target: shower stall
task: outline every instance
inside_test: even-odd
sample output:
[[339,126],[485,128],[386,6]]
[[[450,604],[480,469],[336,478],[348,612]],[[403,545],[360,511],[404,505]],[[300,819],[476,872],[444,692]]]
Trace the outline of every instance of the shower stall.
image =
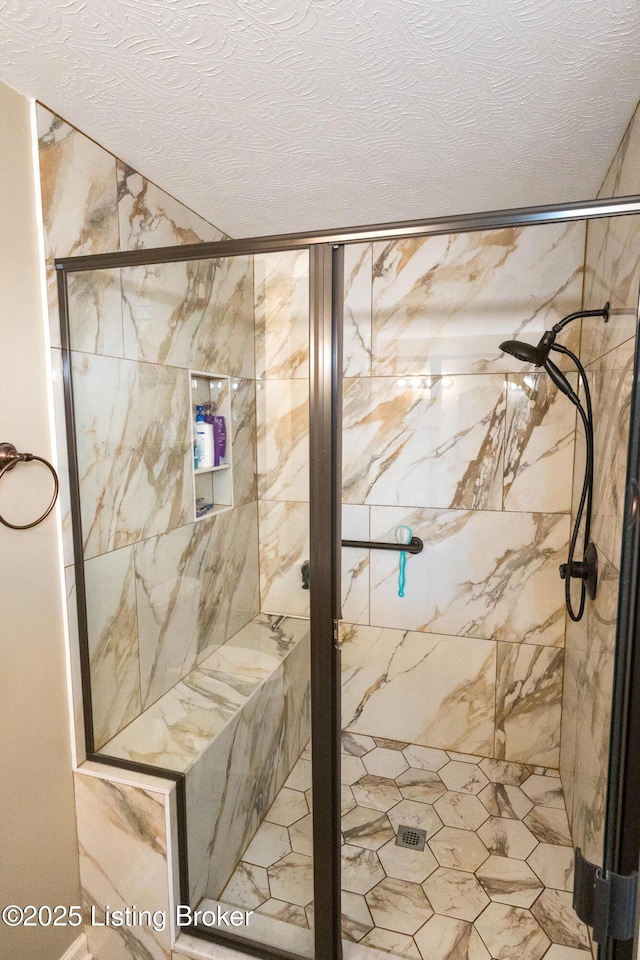
[[[624,874],[634,869],[632,709],[636,525],[623,523],[626,487],[637,475],[635,374],[638,279],[614,246],[638,205],[612,201],[320,235],[220,242],[58,260],[80,662],[87,764],[125,774],[141,792],[157,781],[168,797],[167,828],[176,843],[165,861],[174,934],[189,934],[265,957],[405,957],[420,960],[587,960],[598,946],[571,904],[575,848],[590,862]],[[565,585],[559,577],[579,511],[586,458],[593,465],[591,534],[599,559],[598,588],[577,623],[565,615]],[[565,353],[557,353],[557,376],[500,348],[508,340],[537,341],[565,316],[587,311],[561,334],[586,371],[593,407],[593,456],[586,457],[584,435],[565,387],[584,400],[585,386]],[[227,443],[204,467],[194,447],[196,406],[225,421]],[[601,936],[603,956],[624,956],[632,941]],[[88,904],[101,910],[97,881],[84,886]],[[147,956],[167,955],[150,930]],[[579,578],[568,583],[575,610],[583,588]]]

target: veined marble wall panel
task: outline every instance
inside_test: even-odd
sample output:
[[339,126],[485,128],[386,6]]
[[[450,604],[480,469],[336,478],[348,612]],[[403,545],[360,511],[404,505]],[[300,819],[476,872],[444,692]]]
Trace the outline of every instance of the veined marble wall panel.
[[568,623],[561,750],[561,770],[567,796],[570,800],[567,804],[573,839],[593,862],[601,862],[608,763],[619,582],[619,572],[600,552],[598,592],[595,601],[587,601],[583,621]]
[[120,269],[111,269],[81,272],[69,275],[68,289],[69,303],[69,329],[71,349],[80,352],[98,354],[115,357],[124,357],[122,310],[122,296],[120,276]]
[[492,756],[494,747],[496,643],[477,639],[346,624],[341,629],[343,726],[352,732],[387,737],[401,741]]
[[180,369],[78,353],[72,355],[82,521],[86,558],[107,552],[149,536],[187,523],[193,515],[192,460],[188,376]]
[[[576,424],[576,411],[569,399],[559,392],[546,373],[528,373],[519,375],[509,374],[507,378],[507,407],[504,476],[504,510],[570,513],[572,491],[571,482]],[[577,387],[577,375],[568,375],[573,389]]]
[[[370,550],[345,546],[342,550],[342,617],[346,622],[358,624],[369,624],[370,581],[369,575],[370,565]],[[369,540],[369,506],[342,504],[342,540]]]
[[232,425],[234,502],[236,506],[257,500],[256,416],[256,385],[254,380],[249,379],[233,378],[231,385],[231,415]]
[[498,643],[496,699],[496,757],[504,760],[530,763],[555,768],[559,768],[559,759],[563,666],[563,651],[527,643],[517,644]]
[[309,382],[306,378],[285,380],[264,380],[257,383],[257,436],[258,490],[262,500],[309,501]]
[[309,504],[301,502],[259,500],[260,579],[261,610],[266,613],[284,613],[294,616],[309,617],[309,591],[303,590],[301,570],[303,563],[309,559],[310,553],[309,528]]
[[145,709],[188,673],[192,668],[254,618],[258,612],[258,526],[256,504],[252,502],[225,513],[193,523],[136,544],[135,554],[142,704]]
[[255,255],[254,260],[254,278],[258,485],[260,521],[261,610],[269,612],[308,616],[309,593],[301,589],[301,565],[309,556],[308,536],[309,462],[308,435],[309,395],[309,260],[307,251],[286,251]]
[[281,767],[290,772],[308,743],[311,733],[310,644],[309,633],[305,632],[300,642],[293,648],[284,661],[284,676],[285,706],[279,750],[282,757]]
[[602,863],[604,844],[608,766],[603,768],[598,761],[596,746],[591,739],[587,729],[581,728],[576,734],[574,799],[570,823],[573,841],[576,846],[580,846],[586,858],[595,863]]
[[359,378],[344,380],[343,421],[343,498],[344,502],[465,509],[500,510],[502,505],[502,477],[504,438],[505,389],[503,376],[462,376],[458,377],[396,378]]
[[[343,498],[347,506],[370,505],[370,540],[394,541],[397,525],[407,525],[426,543],[422,554],[408,557],[405,597],[397,597],[399,556],[391,552],[343,551],[343,615],[352,623],[492,644],[496,664],[496,643],[544,649],[563,646],[565,622],[563,587],[556,568],[564,561],[569,535],[576,411],[543,374],[500,352],[501,341],[517,337],[534,342],[554,323],[581,305],[585,224],[569,224],[356,245],[345,250]],[[558,762],[559,712],[548,712],[554,726],[551,746],[546,728],[533,737],[529,762],[544,754]],[[534,682],[544,656],[561,669],[561,660],[552,648],[537,661],[520,714],[534,709],[547,675]],[[518,750],[519,721],[510,727],[499,750]],[[492,709],[497,714],[509,685],[496,686],[493,678]],[[479,751],[496,756],[495,727]],[[394,736],[380,711],[381,728],[366,731],[377,736]],[[566,343],[577,349],[580,329],[568,329]],[[454,644],[451,670],[465,671]],[[382,671],[371,689],[386,690],[386,675]],[[424,740],[425,745],[452,747],[452,743]],[[369,610],[363,597],[369,573]],[[524,667],[514,651],[516,673]],[[473,729],[459,734],[473,739]]]
[[[614,217],[590,221],[588,226],[585,279],[585,308],[600,308],[607,300],[611,300],[611,320],[606,325],[599,319],[582,320],[581,362],[586,365],[609,350],[635,335],[637,324],[637,297],[640,274],[640,254],[638,250],[637,235],[637,217]],[[640,111],[636,109],[598,194],[599,197],[630,196],[640,192]]]
[[39,104],[37,110],[37,128],[39,140],[41,182],[47,257],[85,255],[115,251],[118,247],[117,194],[115,190],[116,161],[112,155],[60,118]]
[[139,713],[141,708],[137,618],[133,547],[129,546],[85,561],[85,584],[87,599],[87,619],[95,744],[97,749],[110,739]]
[[567,813],[570,825],[574,823],[573,814],[576,793],[575,774],[575,753],[579,703],[577,677],[582,653],[574,649],[571,640],[571,625],[567,624],[561,715],[560,763],[559,770],[562,781]]
[[611,701],[613,690],[614,659],[617,619],[618,593],[620,576],[618,570],[601,555],[599,565],[598,593],[595,601],[586,607],[586,627],[586,657],[577,677],[578,693],[580,705],[578,731],[582,725],[586,726],[601,766],[605,771],[608,767]]
[[[588,228],[584,303],[585,309],[601,309],[606,302],[610,301],[610,318],[606,324],[601,318],[586,318],[582,320],[582,336],[580,358],[585,366],[634,336],[637,328],[637,310],[638,288],[640,281],[640,254],[637,243],[638,226],[636,217],[615,217],[590,221]],[[640,177],[634,191],[640,190]]]
[[153,925],[99,926],[89,923],[88,913],[93,906],[98,921],[104,923],[106,904],[112,911],[134,907],[138,910],[163,911],[168,919],[170,910],[165,803],[168,796],[148,790],[78,773],[74,776],[79,839],[81,884],[85,910],[85,929],[91,954],[97,960],[130,960],[135,957],[151,960],[171,960],[171,936],[167,920],[164,931],[154,930]]
[[[498,372],[523,372],[521,363],[499,352],[500,341],[520,338],[536,342],[544,331],[580,304],[584,247],[584,223],[537,226],[373,244],[372,375],[377,376],[414,376]],[[578,345],[579,331],[568,331],[567,346]]]
[[371,375],[371,336],[373,244],[346,244],[344,250],[344,318],[343,341],[343,369],[345,377],[366,377]]
[[56,257],[71,256],[110,252],[119,250],[118,206],[115,158],[71,126],[41,105],[36,109],[44,231],[51,341],[53,346],[60,346],[60,336],[57,291],[57,276],[52,263]]
[[421,554],[407,557],[405,597],[398,598],[398,554],[390,551],[371,551],[371,620],[372,624],[415,630],[504,641],[515,644],[524,643],[563,646],[565,621],[563,584],[558,577],[558,564],[564,560],[569,536],[569,517],[561,514],[512,513],[487,511],[411,510],[400,507],[371,507],[371,538],[394,542],[396,526],[406,525],[425,542]]
[[118,159],[117,165],[118,211],[121,246],[122,250],[129,250],[215,241],[225,239],[225,234]]
[[631,400],[633,377],[635,342],[635,337],[595,361],[587,370],[593,399],[594,415],[594,503],[592,525],[592,539],[614,565],[619,569],[621,552]]
[[[118,162],[115,157],[38,103],[36,109],[51,335],[52,347],[60,346],[60,335],[57,296],[57,278],[52,264],[55,257],[103,253],[131,248],[131,236],[140,235],[134,246],[144,246],[144,240],[152,237],[152,245],[176,244],[221,238],[222,233],[141,177]],[[123,357],[121,304],[115,302],[120,283],[119,270],[77,274],[68,276],[72,316],[72,341],[75,349]],[[61,480],[61,498],[68,499],[65,477],[67,468],[62,394],[56,390],[56,417],[60,456],[58,470]],[[63,519],[65,564],[73,562],[73,550],[70,541],[70,516],[66,508]],[[128,229],[120,236],[123,215]],[[131,233],[130,212],[137,226]],[[54,370],[59,362],[54,351]],[[121,188],[119,198],[118,175]]]
[[626,196],[634,195],[637,191],[638,185],[638,157],[640,157],[640,111],[636,108],[610,166],[598,194],[602,198]]
[[188,367],[205,372],[221,373],[251,379],[255,376],[254,365],[253,258],[243,256],[125,268],[122,272],[123,312],[125,355],[130,359]]
[[310,733],[309,664],[308,633],[286,657],[278,671],[256,693],[241,712],[238,725],[233,731],[226,763],[222,764],[222,754],[207,756],[204,761],[210,769],[204,774],[215,778],[214,790],[201,793],[201,797],[211,797],[211,806],[207,804],[210,829],[213,823],[215,832],[209,834],[209,841],[203,848],[208,857],[209,870],[206,895],[217,899],[308,741]]
[[309,253],[305,250],[258,254],[254,256],[254,286],[256,353],[255,375],[257,379],[275,379],[279,380],[306,379],[309,375]]
[[[613,662],[618,611],[617,606],[624,505],[631,388],[637,323],[640,264],[637,217],[625,217],[589,221],[587,234],[584,308],[596,309],[611,301],[610,321],[606,324],[599,318],[582,319],[581,359],[586,368],[594,400],[595,472],[592,536],[599,553],[599,585],[595,601],[587,601],[584,618],[579,624],[570,623],[567,634],[561,765],[565,792],[570,799],[569,814],[573,840],[594,863],[602,863],[608,764],[608,740],[611,716]],[[604,197],[634,194],[640,189],[638,161],[640,157],[640,113],[635,112],[598,195]],[[577,506],[583,468],[583,440],[579,430],[574,481],[573,509]]]

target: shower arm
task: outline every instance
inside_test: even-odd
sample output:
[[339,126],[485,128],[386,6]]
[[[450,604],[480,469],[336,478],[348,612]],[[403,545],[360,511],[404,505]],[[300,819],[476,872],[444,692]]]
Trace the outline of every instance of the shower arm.
[[598,309],[577,311],[570,314],[563,318],[551,328],[556,335],[567,325],[571,322],[576,319],[592,317],[599,317],[603,318],[604,322],[608,324],[610,308],[610,303],[608,300],[602,309]]
[[[597,309],[576,311],[566,316],[559,321],[549,330],[544,333],[538,344],[538,349],[542,348],[548,351],[551,349],[560,349],[560,352],[564,352],[566,348],[561,349],[555,347],[555,341],[557,336],[568,324],[577,319],[593,317],[599,317],[603,318],[604,322],[608,324],[610,308],[610,303],[608,300],[603,308]],[[572,359],[579,363],[572,353]]]

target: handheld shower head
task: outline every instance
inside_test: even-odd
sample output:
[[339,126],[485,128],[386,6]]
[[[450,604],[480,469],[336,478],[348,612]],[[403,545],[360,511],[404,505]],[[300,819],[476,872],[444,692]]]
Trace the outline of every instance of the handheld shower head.
[[574,405],[579,406],[580,402],[579,398],[562,372],[549,358],[544,362],[544,368],[556,386]]
[[543,335],[538,344],[534,345],[521,341],[514,340],[506,341],[500,344],[500,350],[508,354],[525,363],[531,363],[536,366],[544,366],[547,360],[556,336],[554,331],[547,331]]
[[[579,318],[602,317],[605,323],[609,321],[609,301],[599,310],[584,310],[571,313],[555,324],[551,330],[545,332],[537,345],[515,340],[506,341],[500,344],[500,349],[522,362],[532,364],[536,367],[543,367],[559,391],[575,405],[584,425],[586,442],[586,464],[582,491],[571,536],[567,563],[560,566],[560,575],[565,581],[565,600],[568,613],[572,621],[579,621],[583,616],[586,594],[595,599],[597,584],[597,552],[589,539],[592,507],[593,483],[593,419],[591,397],[586,373],[579,359],[567,347],[555,343],[556,337],[566,325]],[[585,397],[586,411],[564,373],[549,359],[552,350],[568,356],[577,367]],[[582,581],[580,601],[577,613],[574,609],[570,589],[571,578],[578,578]],[[574,561],[575,550],[585,508],[584,541],[583,561]]]
[[502,351],[523,362],[530,363],[537,367],[543,367],[559,390],[575,405],[579,405],[579,399],[565,376],[555,364],[548,358],[552,349],[560,349],[554,346],[555,336],[555,331],[546,331],[537,345],[515,340],[502,342],[499,347]]

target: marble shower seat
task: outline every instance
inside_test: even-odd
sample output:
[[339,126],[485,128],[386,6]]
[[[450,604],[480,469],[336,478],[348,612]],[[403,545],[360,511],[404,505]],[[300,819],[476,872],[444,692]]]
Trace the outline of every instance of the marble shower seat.
[[309,625],[307,620],[287,618],[273,631],[274,616],[260,614],[215,651],[102,747],[99,753],[185,773],[204,752],[213,740],[245,705],[256,689],[272,675],[295,646],[308,635]]
[[195,907],[204,896],[216,898],[221,892],[309,739],[309,622],[288,617],[274,629],[274,616],[260,614],[215,651],[104,746],[100,753],[185,773],[185,782],[190,904]]

